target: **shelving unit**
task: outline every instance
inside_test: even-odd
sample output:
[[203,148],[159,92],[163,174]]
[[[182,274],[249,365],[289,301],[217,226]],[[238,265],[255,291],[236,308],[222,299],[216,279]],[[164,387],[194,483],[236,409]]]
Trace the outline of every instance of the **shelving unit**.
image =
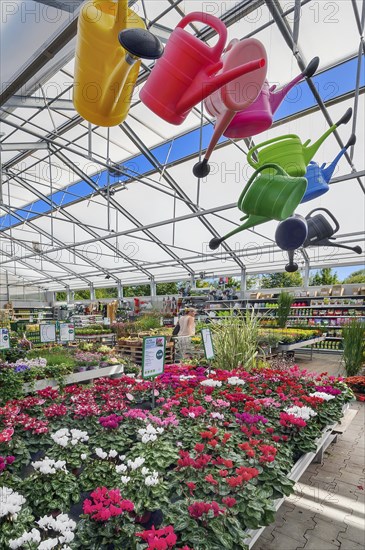
[[54,308],[49,306],[41,306],[37,307],[13,307],[12,322],[21,321],[28,323],[42,321],[50,321],[54,320]]

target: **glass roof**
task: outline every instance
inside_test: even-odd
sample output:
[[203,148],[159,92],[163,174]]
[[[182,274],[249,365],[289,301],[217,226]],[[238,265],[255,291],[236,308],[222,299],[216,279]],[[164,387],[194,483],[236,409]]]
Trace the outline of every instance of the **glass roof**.
[[[75,0],[38,0],[22,2],[4,0],[1,4],[1,79],[2,83],[1,133],[2,194],[0,198],[0,272],[52,291],[66,287],[84,288],[91,283],[97,286],[144,283],[153,278],[158,282],[186,278],[203,271],[218,275],[239,274],[244,267],[248,273],[282,271],[287,262],[286,253],[276,247],[274,237],[277,221],[269,222],[237,234],[215,252],[207,246],[213,236],[224,235],[239,225],[242,214],[236,206],[237,200],[253,170],[246,161],[247,141],[222,138],[212,156],[210,176],[199,181],[193,176],[192,167],[209,143],[213,130],[212,119],[199,103],[179,127],[165,122],[142,104],[138,96],[154,63],[143,61],[128,118],[119,126],[104,128],[89,124],[78,115],[72,103],[75,40],[73,28],[82,2]],[[321,100],[319,104],[307,81],[303,81],[290,92],[274,116],[274,126],[253,139],[255,144],[283,134],[298,134],[303,141],[316,141],[328,128],[330,119],[337,122],[350,106],[355,114],[351,121],[326,140],[313,159],[320,164],[332,162],[352,132],[356,132],[357,141],[348,158],[341,159],[332,177],[330,191],[321,197],[299,206],[296,213],[306,215],[315,208],[328,208],[339,221],[338,242],[365,247],[364,214],[364,107],[365,69],[363,52],[359,54],[363,1],[328,3],[303,0],[299,21],[294,22],[294,2],[281,1],[276,4],[289,32],[298,32],[297,56],[288,45],[287,36],[265,1],[197,1],[140,0],[128,3],[164,42],[185,14],[198,10],[220,17],[227,25],[229,39],[253,36],[264,44],[268,57],[268,81],[279,88],[301,73],[297,57],[307,64],[315,55],[320,57],[319,68],[312,81]],[[362,264],[363,256],[339,248],[306,248],[311,268]],[[188,30],[213,44],[217,38],[201,23],[194,23]],[[305,261],[302,251],[297,251],[297,261],[302,268]],[[54,53],[45,61],[42,57],[48,48]],[[52,50],[60,42],[59,52]]]

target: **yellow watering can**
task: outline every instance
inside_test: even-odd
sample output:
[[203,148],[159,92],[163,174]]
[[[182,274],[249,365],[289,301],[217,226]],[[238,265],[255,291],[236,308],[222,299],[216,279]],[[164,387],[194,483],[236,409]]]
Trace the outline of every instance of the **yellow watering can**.
[[[276,137],[257,145],[249,150],[247,157],[249,164],[255,169],[259,168],[268,163],[275,163],[281,167],[291,176],[295,176],[300,177],[306,175],[307,166],[319,148],[328,136],[335,131],[338,126],[345,124],[351,119],[353,109],[349,108],[341,119],[327,130],[316,142],[309,146],[311,140],[307,140],[303,145],[298,135],[290,134]],[[257,153],[257,162],[253,158],[253,153]]]
[[84,119],[94,124],[102,126],[114,126],[124,121],[128,113],[132,95],[139,71],[141,59],[157,59],[163,54],[163,48],[158,38],[147,30],[143,21],[136,13],[129,9],[127,0],[89,0],[83,6],[79,14],[75,62],[73,101],[76,110]]

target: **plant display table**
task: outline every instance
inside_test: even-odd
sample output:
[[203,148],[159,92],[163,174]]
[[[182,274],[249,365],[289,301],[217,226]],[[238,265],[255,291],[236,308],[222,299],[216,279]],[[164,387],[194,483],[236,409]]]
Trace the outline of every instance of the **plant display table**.
[[293,351],[299,349],[304,348],[310,345],[311,347],[311,360],[313,357],[313,346],[319,342],[323,341],[327,338],[324,336],[320,336],[322,337],[318,337],[290,344],[279,344],[278,347],[278,351],[283,353],[281,354],[284,355],[284,352]]
[[[133,339],[119,339],[117,348],[119,353],[129,358],[133,362],[138,365],[142,365],[143,344],[143,340],[140,338],[135,338]],[[167,363],[173,363],[174,359],[174,342],[166,342],[165,361]]]
[[[108,367],[98,368],[93,369],[82,372],[76,372],[65,377],[64,382],[65,385],[69,385],[81,382],[89,381],[98,378],[105,377],[109,377],[115,375],[120,374],[124,372],[124,365],[113,365]],[[41,380],[37,380],[34,385],[34,391],[41,390],[47,387],[57,388],[58,384],[56,380],[52,379],[43,379]],[[33,387],[29,384],[24,384],[24,391],[28,393],[32,391]]]

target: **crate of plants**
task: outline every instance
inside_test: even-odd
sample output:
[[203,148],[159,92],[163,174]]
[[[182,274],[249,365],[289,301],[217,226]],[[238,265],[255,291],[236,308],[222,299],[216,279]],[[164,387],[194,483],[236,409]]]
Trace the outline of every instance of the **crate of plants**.
[[345,381],[348,386],[352,389],[358,401],[365,401],[365,375],[358,375],[356,376],[352,376],[345,378]]
[[300,457],[316,452],[320,440],[328,427],[341,418],[344,404],[353,398],[351,390],[340,380],[323,374],[313,378],[294,366],[288,369],[275,368],[216,370],[209,374],[201,367],[171,364],[156,381],[157,407],[152,411],[141,406],[151,397],[152,383],[134,376],[123,376],[117,380],[103,378],[88,386],[73,385],[65,391],[47,388],[32,396],[13,400],[0,408],[0,453],[2,457],[1,486],[0,548],[21,548],[25,540],[29,547],[51,548],[56,538],[59,548],[66,541],[72,549],[108,548],[146,550],[150,548],[214,550],[248,550],[250,531],[272,523],[275,518],[275,502],[292,493],[294,482],[287,478]]

